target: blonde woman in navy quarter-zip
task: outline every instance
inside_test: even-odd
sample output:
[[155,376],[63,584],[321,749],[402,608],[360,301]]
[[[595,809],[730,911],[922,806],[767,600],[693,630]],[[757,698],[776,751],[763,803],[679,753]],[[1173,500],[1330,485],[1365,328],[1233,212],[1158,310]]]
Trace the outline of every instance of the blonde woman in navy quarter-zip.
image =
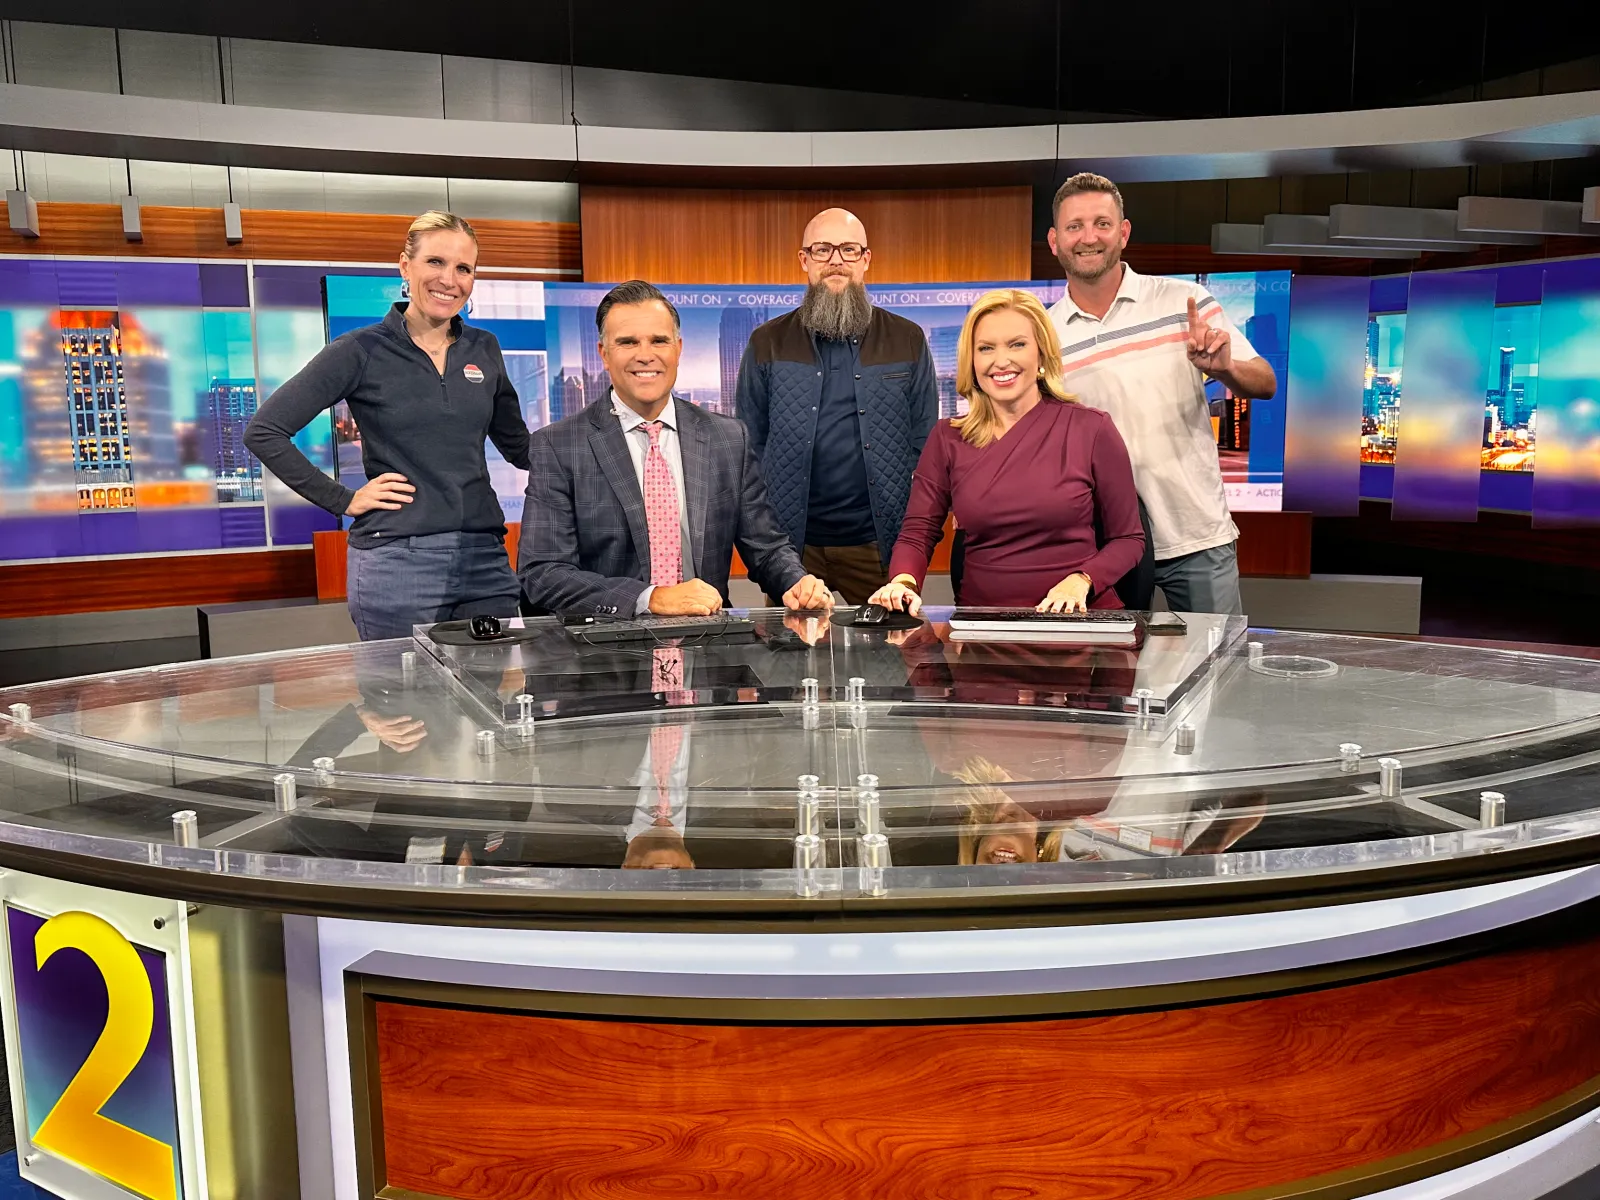
[[[504,547],[506,528],[485,457],[486,436],[512,465],[527,470],[529,434],[494,334],[464,324],[459,314],[473,291],[478,255],[477,237],[468,222],[450,213],[429,211],[412,222],[399,265],[410,299],[394,305],[383,321],[338,337],[264,403],[248,426],[244,442],[273,474],[312,504],[353,519],[349,532],[347,605],[362,640],[410,636],[412,625],[480,615],[513,616],[517,611],[519,589]],[[293,444],[293,435],[340,400],[346,400],[361,432],[363,464],[369,482],[354,492],[316,468]]]

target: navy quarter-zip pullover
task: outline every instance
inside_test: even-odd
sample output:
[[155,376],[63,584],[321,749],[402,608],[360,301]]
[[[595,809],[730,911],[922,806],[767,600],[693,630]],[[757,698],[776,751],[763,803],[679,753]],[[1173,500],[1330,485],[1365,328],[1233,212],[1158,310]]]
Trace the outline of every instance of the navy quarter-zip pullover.
[[529,435],[496,338],[455,318],[443,375],[411,338],[404,322],[405,303],[395,304],[381,323],[355,330],[336,339],[262,404],[246,429],[245,444],[276,477],[308,501],[341,516],[355,493],[320,470],[292,443],[293,435],[343,398],[360,428],[364,469],[369,479],[396,471],[416,487],[413,500],[396,511],[373,510],[354,518],[349,541],[358,548],[370,548],[392,538],[461,531],[505,533],[504,517],[491,482],[484,450],[486,436],[513,466],[527,470]]

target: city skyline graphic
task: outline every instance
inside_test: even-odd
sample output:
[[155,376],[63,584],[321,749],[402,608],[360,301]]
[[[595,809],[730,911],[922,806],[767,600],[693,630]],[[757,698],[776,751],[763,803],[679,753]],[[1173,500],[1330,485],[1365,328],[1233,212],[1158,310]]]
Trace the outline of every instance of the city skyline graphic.
[[23,404],[30,456],[28,475],[32,509],[62,511],[69,462],[76,510],[89,513],[262,501],[262,464],[244,448],[243,433],[257,406],[254,378],[211,378],[180,411],[174,401],[173,364],[164,341],[134,314],[115,310],[62,310],[49,315],[24,337]]
[[[751,335],[759,326],[798,307],[804,295],[804,287],[772,289],[663,288],[678,309],[684,346],[674,393],[712,411],[734,416],[739,366]],[[570,414],[610,388],[600,355],[593,315],[607,289],[591,285],[544,285],[549,352],[560,361],[554,372],[556,390],[547,398],[551,421]],[[1048,306],[1060,298],[1064,286],[1058,282],[1032,282],[868,289],[875,304],[918,323],[928,340],[938,383],[941,417],[959,416],[966,408],[955,391],[956,349],[962,324],[970,304],[992,287],[1013,287],[1031,291]]]
[[25,506],[36,512],[102,512],[164,507],[189,501],[178,461],[178,431],[171,412],[170,373],[165,348],[133,315],[113,310],[60,310],[47,315],[22,338],[23,386],[21,395],[27,451]]
[[[1538,371],[1540,308],[1536,303],[1496,306],[1490,347],[1489,384],[1485,394],[1480,468],[1485,471],[1531,473],[1535,469],[1538,421]],[[1403,430],[1403,369],[1406,312],[1370,314],[1367,327],[1361,434],[1361,462],[1392,467]]]

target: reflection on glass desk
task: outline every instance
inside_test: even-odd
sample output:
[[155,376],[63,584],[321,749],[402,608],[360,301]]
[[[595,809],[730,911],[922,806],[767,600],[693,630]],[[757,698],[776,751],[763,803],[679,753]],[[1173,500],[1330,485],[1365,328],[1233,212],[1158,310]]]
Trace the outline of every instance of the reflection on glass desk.
[[[514,622],[519,641],[466,645],[433,643],[421,629],[417,639],[495,722],[516,723],[683,705],[706,706],[801,698],[805,679],[814,680],[819,701],[843,699],[851,678],[859,678],[868,700],[951,700],[1007,706],[1047,706],[1132,720],[1142,711],[1159,717],[1176,709],[1213,660],[1232,651],[1245,633],[1244,618],[1205,614],[1191,615],[1186,637],[1137,637],[1134,644],[1074,643],[1068,633],[1049,643],[997,635],[985,640],[965,639],[938,620],[911,631],[881,632],[865,627],[832,627],[825,617],[756,611],[754,633],[645,642],[590,644],[582,629],[568,630],[549,617]],[[660,652],[679,650],[691,677],[675,686]]]
[[[1600,663],[1377,639],[1246,630],[1243,619],[1187,613],[1184,635],[1141,637],[1133,647],[954,640],[940,610],[910,632],[834,627],[822,616],[756,610],[754,635],[591,645],[548,617],[519,623],[511,642],[439,645],[423,630],[408,640],[195,663],[15,689],[0,697],[0,839],[132,861],[364,886],[440,887],[444,867],[452,889],[645,889],[785,895],[874,895],[895,889],[968,896],[975,887],[1101,886],[1116,881],[1206,880],[1471,855],[1600,832],[1593,777],[1600,758]],[[196,813],[195,846],[178,845],[171,815]]]

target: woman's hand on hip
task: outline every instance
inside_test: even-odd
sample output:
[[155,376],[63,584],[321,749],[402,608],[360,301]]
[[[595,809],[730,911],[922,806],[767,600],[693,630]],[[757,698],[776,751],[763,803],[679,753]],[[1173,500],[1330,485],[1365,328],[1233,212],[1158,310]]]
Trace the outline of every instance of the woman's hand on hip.
[[1086,612],[1091,582],[1086,574],[1079,572],[1070,575],[1052,588],[1045,597],[1036,607],[1036,611],[1054,613]]
[[356,516],[372,510],[396,510],[412,502],[415,489],[402,474],[387,472],[371,480],[355,492],[343,515]]

